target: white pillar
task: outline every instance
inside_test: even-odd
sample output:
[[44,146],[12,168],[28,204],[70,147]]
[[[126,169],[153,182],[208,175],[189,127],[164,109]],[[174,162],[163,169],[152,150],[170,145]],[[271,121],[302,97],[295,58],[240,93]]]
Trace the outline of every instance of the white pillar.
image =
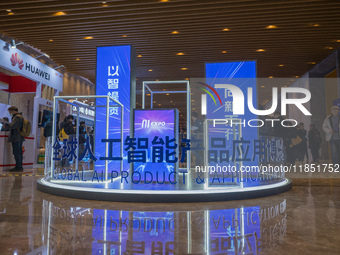
[[37,82],[36,93],[36,95],[34,99],[33,118],[32,129],[32,133],[34,136],[34,157],[33,161],[35,165],[36,161],[38,155],[37,148],[37,143],[38,125],[39,107],[39,103],[41,96],[41,92],[42,84],[39,82]]

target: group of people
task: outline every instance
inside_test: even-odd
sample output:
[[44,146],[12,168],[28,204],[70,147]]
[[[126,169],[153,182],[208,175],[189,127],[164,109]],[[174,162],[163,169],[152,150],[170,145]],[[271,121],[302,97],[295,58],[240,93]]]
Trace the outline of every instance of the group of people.
[[332,114],[327,117],[324,121],[323,126],[322,128],[325,133],[326,142],[327,141],[328,141],[330,145],[332,157],[332,163],[335,164],[340,164],[340,123],[339,108],[338,106],[334,106],[330,109]]
[[307,164],[309,161],[308,147],[311,151],[312,157],[312,164],[319,164],[319,151],[321,144],[322,140],[320,132],[316,128],[314,124],[310,124],[310,128],[308,133],[304,126],[304,123],[300,123],[295,127],[290,127],[288,130],[284,139],[284,145],[286,150],[287,160],[287,164],[295,164],[295,162],[302,163],[306,160]]
[[[1,131],[9,131],[8,136],[8,142],[11,142],[14,156],[16,164],[13,168],[8,171],[13,172],[19,172],[23,171],[22,162],[23,164],[23,154],[22,147],[25,140],[21,133],[23,127],[24,119],[21,113],[18,112],[18,108],[14,106],[8,107],[8,111],[11,117],[11,123],[7,117],[0,119],[1,125]],[[56,130],[58,136],[62,129],[69,137],[75,137],[76,133],[76,125],[72,123],[74,122],[74,118],[72,115],[68,115]],[[85,147],[86,137],[87,131],[86,133],[85,121],[80,121],[79,130],[79,156],[83,154]],[[44,135],[46,138],[52,136],[52,123],[51,118],[47,123],[44,130]],[[90,139],[91,143],[91,146],[93,146],[93,139]],[[94,130],[92,130],[89,135],[92,135]]]
[[[316,128],[314,124],[310,124],[308,133],[304,126],[303,122],[294,127],[291,123],[289,128],[282,126],[279,122],[275,122],[273,129],[271,131],[274,136],[283,138],[286,156],[286,162],[289,164],[295,164],[296,161],[300,162],[304,162],[306,158],[309,163],[308,148],[311,150],[312,158],[312,163],[319,163],[319,152],[322,140],[320,132]],[[13,153],[16,163],[15,167],[8,171],[23,171],[22,162],[23,156],[22,149],[22,145],[25,140],[20,131],[23,127],[24,119],[15,106],[11,106],[8,111],[11,116],[11,122],[5,117],[1,120],[2,126],[0,131],[9,131],[8,141],[12,143]],[[340,118],[338,105],[331,108],[332,114],[325,119],[322,128],[325,133],[325,138],[330,144],[333,164],[340,164]],[[64,133],[69,137],[76,136],[76,124],[74,124],[74,116],[68,115],[57,129],[57,134]],[[193,139],[200,139],[203,127],[202,121],[198,117],[198,115],[195,111],[192,115],[193,122],[192,125]],[[83,154],[85,148],[86,136],[86,131],[85,122],[81,120],[79,127],[79,156]],[[52,136],[52,123],[48,122],[44,131],[44,137]],[[197,163],[200,164],[202,160],[201,154],[194,153]],[[274,112],[274,118],[282,120],[284,119],[279,112]],[[91,146],[93,146],[93,139],[90,140]],[[92,129],[90,136],[92,135],[94,130]],[[285,125],[289,125],[288,121]]]
[[[64,132],[69,138],[74,137],[75,137],[76,133],[76,124],[72,123],[74,122],[74,116],[72,115],[68,115],[60,125],[60,128],[58,134],[61,132]],[[86,130],[85,121],[80,121],[79,130],[79,158],[83,153],[85,148],[86,136],[87,132]],[[93,131],[92,129],[91,133]]]
[[282,138],[286,156],[285,159],[287,164],[303,163],[304,161],[309,162],[308,147],[311,151],[312,157],[312,163],[316,164],[319,163],[319,151],[321,144],[322,140],[320,132],[316,129],[315,124],[310,124],[309,131],[306,130],[304,124],[302,122],[295,126],[290,122],[286,120],[285,125],[289,127],[282,126],[281,122],[285,118],[278,112],[274,112],[274,118],[281,120],[274,123],[273,132],[273,136]]

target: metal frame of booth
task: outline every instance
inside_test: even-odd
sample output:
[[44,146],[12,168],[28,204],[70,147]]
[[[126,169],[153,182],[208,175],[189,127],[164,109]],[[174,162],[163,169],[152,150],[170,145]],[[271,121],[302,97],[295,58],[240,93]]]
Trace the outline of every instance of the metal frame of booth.
[[[186,93],[186,101],[187,113],[186,111],[187,119],[186,125],[187,131],[187,139],[189,139],[190,141],[191,136],[190,131],[191,133],[191,96],[190,85],[189,81],[184,80],[182,81],[143,81],[142,94],[142,109],[145,109],[145,88],[150,92],[151,96],[151,104],[150,108],[153,109],[153,94],[155,94]],[[170,90],[164,91],[153,91],[148,85],[171,84],[183,84],[186,86],[186,90],[174,91]],[[190,172],[189,171],[191,167],[191,154],[187,152],[186,163],[186,168],[181,168],[178,169],[181,170],[185,169],[186,172]]]

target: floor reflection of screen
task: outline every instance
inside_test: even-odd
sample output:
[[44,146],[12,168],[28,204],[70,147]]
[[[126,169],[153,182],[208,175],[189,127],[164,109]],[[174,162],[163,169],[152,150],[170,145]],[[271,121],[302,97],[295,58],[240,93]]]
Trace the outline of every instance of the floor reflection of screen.
[[139,212],[117,211],[93,209],[93,228],[92,235],[93,239],[92,248],[92,254],[108,254],[112,255],[125,254],[166,254],[166,250],[170,251],[174,251],[175,225],[174,212]]
[[260,221],[258,217],[258,213],[261,207],[254,206],[256,207],[251,207],[210,211],[209,222],[210,220],[209,232],[210,254],[256,254],[256,241],[255,232],[258,238],[260,238]]
[[129,212],[123,211],[102,210],[98,209],[93,209],[93,226],[92,235],[93,239],[92,248],[92,254],[105,254],[104,250],[106,249],[106,254],[116,255],[121,254],[121,251],[126,249],[128,237],[129,225]]
[[[166,152],[172,153],[176,150],[172,148],[167,148],[166,137],[170,140],[176,138],[176,123],[175,114],[177,114],[177,110],[173,109],[160,110],[135,110],[134,115],[134,136],[137,142],[135,152],[139,151],[145,153],[146,162],[134,162],[134,171],[140,172],[142,181],[153,182],[157,182],[157,176],[159,184],[163,182],[165,177],[165,182],[168,182],[170,173],[174,171],[175,163],[166,162]],[[170,159],[174,159],[178,154],[170,157]],[[139,177],[134,174],[134,181]],[[172,146],[176,143],[173,142],[168,145]]]
[[133,235],[133,239],[130,245],[138,245],[141,251],[142,250],[146,252],[141,254],[167,254],[165,250],[172,250],[175,236],[175,227],[174,212],[134,212],[133,215],[133,226],[134,231]]

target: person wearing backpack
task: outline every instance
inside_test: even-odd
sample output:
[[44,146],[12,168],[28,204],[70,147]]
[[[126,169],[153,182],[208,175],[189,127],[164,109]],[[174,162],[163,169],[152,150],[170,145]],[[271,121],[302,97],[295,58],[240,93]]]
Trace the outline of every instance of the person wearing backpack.
[[[74,137],[76,133],[75,128],[73,124],[74,117],[72,115],[68,115],[60,125],[60,129],[59,136],[60,141],[64,141],[65,139],[69,140],[72,139],[72,135]],[[68,158],[64,158],[61,163],[62,165],[63,166],[68,167],[69,165],[69,160]]]
[[313,161],[312,163],[318,164],[319,162],[319,151],[322,140],[320,133],[315,127],[315,124],[310,124],[310,129],[308,133],[309,148],[311,149],[311,150]]
[[8,129],[9,127],[9,131],[8,142],[12,142],[13,154],[16,162],[16,166],[8,171],[12,172],[18,172],[23,171],[22,163],[23,159],[23,154],[22,149],[23,141],[25,141],[24,136],[21,135],[21,131],[23,130],[24,119],[20,113],[18,112],[18,108],[14,106],[11,106],[8,110],[9,114],[11,115],[12,119],[11,123],[7,124]]

